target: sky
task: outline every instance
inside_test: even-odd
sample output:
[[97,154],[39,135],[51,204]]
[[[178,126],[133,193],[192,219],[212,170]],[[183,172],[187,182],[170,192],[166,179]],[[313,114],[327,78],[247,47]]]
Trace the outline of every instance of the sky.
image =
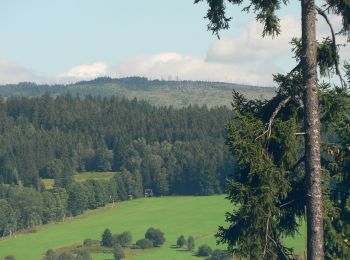
[[[195,5],[192,0],[139,0],[135,1],[115,0],[0,0],[0,84],[15,83],[25,81],[31,81],[39,83],[67,83],[104,76],[116,77],[143,76],[154,79],[207,80],[266,86],[273,85],[272,74],[288,72],[295,64],[290,53],[291,47],[289,43],[292,37],[300,36],[300,12],[299,1],[293,1],[287,6],[283,6],[279,14],[281,19],[282,33],[278,38],[261,38],[262,26],[255,21],[254,15],[241,12],[242,7],[229,6],[227,14],[233,17],[230,29],[221,33],[221,40],[206,29],[207,20],[203,19],[208,8],[205,2]],[[329,30],[320,18],[318,25],[318,34],[320,38],[328,35]],[[341,54],[345,59],[350,60],[350,47],[344,47]],[[336,28],[340,26],[340,19],[331,18]],[[340,37],[339,42],[345,42],[344,38]]]

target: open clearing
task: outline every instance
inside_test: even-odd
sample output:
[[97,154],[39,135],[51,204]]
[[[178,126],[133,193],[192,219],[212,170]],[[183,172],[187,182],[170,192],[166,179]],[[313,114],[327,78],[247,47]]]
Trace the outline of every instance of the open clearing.
[[[132,232],[134,242],[143,237],[146,230],[150,227],[160,228],[165,233],[166,243],[160,248],[144,250],[133,250],[127,259],[134,259],[138,260],[147,259],[199,259],[186,250],[171,247],[176,243],[177,237],[182,234],[186,237],[193,235],[196,240],[196,248],[203,243],[217,248],[213,235],[219,225],[224,225],[224,213],[231,208],[230,203],[221,196],[193,197],[172,197],[146,198],[123,202],[85,213],[85,214],[64,222],[54,223],[38,227],[34,233],[18,234],[14,237],[0,240],[0,260],[7,255],[14,255],[17,260],[40,260],[45,251],[50,248],[54,249],[75,244],[81,244],[85,238],[100,239],[104,228],[110,228],[113,233],[120,233],[124,231]],[[303,250],[303,237],[298,237],[287,243],[294,246],[298,253]],[[93,259],[113,259],[112,255],[93,254]]]

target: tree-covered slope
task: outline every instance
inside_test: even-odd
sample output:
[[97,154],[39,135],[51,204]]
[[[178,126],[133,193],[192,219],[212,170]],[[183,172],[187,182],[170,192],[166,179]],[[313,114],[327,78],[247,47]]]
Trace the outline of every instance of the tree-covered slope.
[[134,77],[117,79],[105,78],[100,78],[90,81],[83,81],[72,84],[64,85],[38,85],[34,83],[24,83],[4,85],[0,86],[0,96],[7,97],[16,95],[25,96],[39,96],[46,92],[55,96],[65,94],[69,92],[73,95],[87,96],[87,95],[107,97],[116,96],[120,98],[125,97],[131,99],[135,98],[148,101],[152,104],[179,107],[187,106],[191,104],[206,105],[209,107],[225,105],[230,106],[232,90],[235,90],[252,99],[267,99],[272,97],[275,93],[275,88],[269,87],[260,87],[227,83],[198,81],[179,81],[149,80],[146,78]]

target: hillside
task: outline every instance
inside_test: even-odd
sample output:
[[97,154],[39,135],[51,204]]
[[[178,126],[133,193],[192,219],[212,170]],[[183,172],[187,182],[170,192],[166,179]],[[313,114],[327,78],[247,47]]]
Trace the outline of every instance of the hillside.
[[[133,236],[133,243],[142,238],[146,230],[150,227],[160,228],[165,234],[166,242],[161,248],[144,250],[134,250],[133,254],[138,256],[130,259],[199,259],[195,257],[192,257],[190,252],[186,251],[179,251],[170,246],[176,244],[176,238],[182,234],[187,237],[192,234],[196,239],[196,249],[201,244],[206,243],[215,248],[215,239],[213,235],[216,231],[218,226],[224,224],[224,214],[230,207],[229,202],[222,196],[210,196],[208,197],[169,197],[142,199],[118,203],[115,205],[110,205],[104,208],[88,212],[81,216],[65,221],[37,227],[31,232],[24,234],[17,234],[13,237],[0,240],[0,260],[7,255],[12,255],[21,260],[35,260],[40,259],[45,251],[50,248],[55,249],[78,244],[82,244],[83,240],[88,238],[99,240],[105,228],[110,228],[113,233],[119,233],[125,231],[130,231]],[[112,259],[111,255],[103,255],[96,254],[93,259]]]
[[[49,248],[54,249],[82,244],[83,240],[88,238],[99,240],[104,229],[109,227],[114,234],[129,230],[133,236],[133,242],[143,237],[146,230],[152,226],[160,229],[165,233],[166,241],[163,247],[144,250],[127,250],[128,259],[200,259],[187,250],[181,250],[173,246],[176,242],[176,238],[181,234],[187,237],[191,235],[195,237],[196,250],[201,244],[207,244],[214,248],[222,247],[216,245],[214,235],[218,226],[224,224],[224,212],[231,209],[230,203],[221,196],[208,196],[204,197],[169,197],[141,199],[119,203],[96,210],[87,212],[81,216],[65,221],[37,227],[29,233],[23,234],[18,234],[14,237],[0,240],[0,258],[9,255],[13,255],[18,259],[34,260],[41,259],[42,254]],[[287,242],[299,252],[303,249],[303,234]],[[112,259],[112,254],[93,254],[93,259]]]
[[251,99],[270,99],[274,94],[276,89],[271,87],[262,87],[215,82],[193,81],[177,81],[149,80],[146,78],[134,77],[117,79],[107,78],[99,78],[89,81],[83,81],[72,84],[64,85],[38,85],[34,83],[24,83],[4,85],[0,86],[0,96],[7,97],[15,95],[26,96],[39,96],[47,92],[51,95],[55,96],[70,93],[73,95],[88,96],[86,95],[108,97],[113,96],[124,97],[131,99],[135,98],[148,101],[154,105],[181,107],[187,106],[191,104],[206,105],[209,107],[225,105],[229,105],[231,101],[232,90],[236,90]]

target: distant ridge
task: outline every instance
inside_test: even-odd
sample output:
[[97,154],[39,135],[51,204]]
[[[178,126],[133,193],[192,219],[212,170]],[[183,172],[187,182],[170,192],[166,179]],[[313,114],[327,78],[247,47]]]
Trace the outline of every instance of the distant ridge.
[[155,105],[181,107],[192,105],[205,105],[210,107],[215,106],[229,105],[231,100],[232,90],[235,90],[243,94],[250,99],[269,99],[275,95],[276,88],[272,87],[262,87],[220,82],[198,81],[193,81],[183,80],[179,81],[169,80],[150,80],[145,77],[130,77],[120,78],[101,77],[88,81],[81,81],[70,84],[38,84],[30,82],[25,82],[14,84],[0,85],[0,96],[7,98],[11,96],[26,96],[33,97],[42,95],[46,93],[54,96],[68,94],[83,96],[95,96],[108,97],[115,96],[119,98],[137,99],[147,101]]

